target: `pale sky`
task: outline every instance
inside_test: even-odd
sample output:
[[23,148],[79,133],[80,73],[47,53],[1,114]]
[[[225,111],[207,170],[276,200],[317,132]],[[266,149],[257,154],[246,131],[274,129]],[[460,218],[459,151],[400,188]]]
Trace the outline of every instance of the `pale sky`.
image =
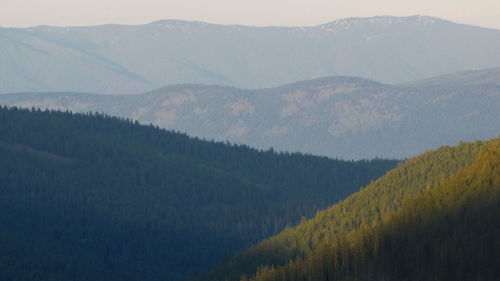
[[110,23],[131,24],[142,24],[161,19],[178,19],[223,24],[236,24],[260,26],[306,26],[322,24],[337,19],[348,17],[366,17],[380,15],[406,16],[419,14],[438,17],[457,22],[500,29],[500,0],[181,0],[0,0],[0,27],[15,26],[54,25],[64,26],[94,25]]

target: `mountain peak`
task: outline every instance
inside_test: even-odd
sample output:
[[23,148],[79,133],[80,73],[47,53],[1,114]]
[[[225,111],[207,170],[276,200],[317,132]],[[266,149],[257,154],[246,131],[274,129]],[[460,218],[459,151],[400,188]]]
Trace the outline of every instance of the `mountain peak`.
[[340,19],[318,26],[324,28],[333,28],[345,30],[349,29],[350,27],[372,25],[387,27],[396,24],[403,24],[401,23],[424,25],[433,25],[433,24],[446,22],[448,21],[438,18],[429,16],[419,15],[415,15],[402,17],[383,15],[385,16],[363,17],[353,17]]
[[154,25],[158,26],[167,25],[177,26],[196,25],[212,25],[210,24],[205,22],[197,21],[192,21],[173,19],[160,19],[162,20],[157,20],[150,23],[147,25]]

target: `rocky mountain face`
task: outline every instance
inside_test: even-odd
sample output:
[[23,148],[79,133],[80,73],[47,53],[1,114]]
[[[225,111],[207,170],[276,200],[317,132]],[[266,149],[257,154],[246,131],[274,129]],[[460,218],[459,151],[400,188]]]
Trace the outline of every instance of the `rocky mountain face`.
[[216,84],[245,88],[274,87],[295,81],[327,76],[347,75],[365,77],[386,83],[401,83],[457,71],[500,66],[500,31],[458,24],[435,18],[420,16],[399,17],[348,18],[317,26],[307,27],[256,27],[164,20],[144,25],[129,26],[123,25],[107,25],[87,27],[62,27],[40,26],[29,28],[0,28],[0,93],[34,91],[73,91],[109,94],[127,94],[144,92],[167,85],[186,83]]
[[140,95],[99,95],[76,93],[33,93],[0,95],[0,104],[22,107],[34,107],[67,110],[78,112],[95,111],[133,119],[146,124],[151,123],[164,128],[185,132],[197,137],[247,144],[264,150],[272,147],[276,150],[297,151],[346,159],[357,159],[379,157],[406,158],[437,146],[455,144],[459,142],[496,137],[500,131],[500,68],[477,71],[462,72],[404,85],[388,85],[365,79],[349,77],[331,77],[299,82],[275,88],[248,90],[231,87],[188,84],[165,87]]

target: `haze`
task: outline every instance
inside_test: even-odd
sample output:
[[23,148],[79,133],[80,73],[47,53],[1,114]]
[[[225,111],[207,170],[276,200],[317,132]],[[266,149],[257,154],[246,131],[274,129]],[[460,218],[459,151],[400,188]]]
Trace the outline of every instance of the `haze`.
[[304,26],[322,24],[336,19],[348,17],[362,17],[380,15],[407,16],[417,14],[439,17],[457,22],[500,29],[500,0],[383,0],[378,1],[364,0],[276,0],[272,1],[260,0],[214,0],[210,1],[194,0],[186,0],[180,1],[166,0],[75,0],[71,1],[63,0],[2,0],[2,7],[0,11],[0,26],[19,26],[52,25],[64,26],[95,25],[109,23],[132,24],[139,24],[146,23],[160,19],[176,19],[200,21],[222,24],[238,24],[258,26],[278,25],[283,26]]

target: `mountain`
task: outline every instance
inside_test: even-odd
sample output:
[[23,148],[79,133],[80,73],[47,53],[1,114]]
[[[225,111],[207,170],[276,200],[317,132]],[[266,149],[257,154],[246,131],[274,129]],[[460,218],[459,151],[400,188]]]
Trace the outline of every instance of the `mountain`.
[[419,81],[406,83],[405,83],[400,86],[415,87],[433,87],[443,85],[454,85],[458,87],[476,85],[481,85],[500,86],[500,68],[491,68],[487,69],[482,69],[465,71],[454,73],[442,75]]
[[360,191],[328,209],[318,212],[316,217],[266,240],[243,252],[200,277],[199,280],[239,280],[241,275],[243,280],[307,280],[498,280],[500,273],[498,266],[500,259],[500,247],[497,238],[500,233],[500,138],[485,142],[463,143],[456,147],[444,147],[410,159]]
[[151,123],[164,128],[185,132],[198,137],[245,144],[262,149],[272,148],[284,151],[297,151],[345,159],[396,158],[407,158],[442,145],[454,145],[461,141],[470,141],[495,137],[500,130],[500,68],[461,72],[401,85],[389,85],[362,78],[348,77],[329,77],[298,82],[274,88],[255,90],[247,90],[230,87],[188,84],[164,87],[141,95],[95,95],[76,93],[35,93],[0,95],[0,104],[31,108],[36,107],[86,112],[101,112],[133,119],[145,124]]
[[243,146],[204,141],[151,126],[143,126],[131,121],[102,115],[20,109],[0,107],[0,280],[183,280],[203,270],[253,243],[313,215],[318,210],[339,201],[395,166],[398,162],[389,160],[343,161],[308,155],[276,153],[271,150],[259,151]]
[[380,16],[368,18],[346,18],[318,26],[304,27],[256,27],[233,25],[221,25],[171,20],[163,20],[143,25],[107,25],[84,27],[65,27],[39,26],[27,28],[0,28],[0,93],[35,91],[71,91],[113,94],[127,94],[147,91],[167,85],[187,83],[226,85],[243,88],[275,87],[295,81],[327,76],[358,76],[393,84],[422,79],[442,74],[471,69],[500,67],[500,31],[454,23],[441,19],[423,16],[397,17]]

